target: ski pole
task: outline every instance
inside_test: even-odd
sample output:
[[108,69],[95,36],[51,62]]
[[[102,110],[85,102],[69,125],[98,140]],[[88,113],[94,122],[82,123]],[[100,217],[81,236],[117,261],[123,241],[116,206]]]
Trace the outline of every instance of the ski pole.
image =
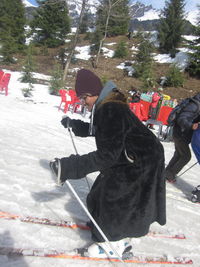
[[78,152],[74,142],[70,128],[68,126],[67,130],[68,129],[71,139],[74,149],[77,155],[78,153]]
[[195,163],[190,167],[184,171],[184,172],[177,176],[181,177],[179,176],[181,176],[188,171],[194,166],[198,163],[198,161]]
[[[71,131],[70,127],[69,126],[68,124],[67,128],[69,132],[69,136],[70,135],[73,146],[77,156],[78,152],[75,144],[74,141]],[[90,187],[87,177],[85,177],[89,191],[90,191],[91,188]]]
[[115,249],[114,247],[110,242],[103,232],[94,219],[88,210],[85,206],[83,202],[81,200],[76,192],[68,180],[66,180],[66,182],[69,188],[75,197],[78,201],[81,206],[86,213],[97,229],[103,238],[109,245],[111,249],[117,256],[121,262],[124,262],[119,254]]

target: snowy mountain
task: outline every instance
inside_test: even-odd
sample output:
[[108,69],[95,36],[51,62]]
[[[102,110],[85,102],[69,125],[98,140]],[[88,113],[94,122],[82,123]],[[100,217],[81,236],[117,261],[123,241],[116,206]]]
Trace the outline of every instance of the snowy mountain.
[[197,21],[199,13],[198,10],[195,10],[191,11],[186,14],[186,18],[191,24],[196,25],[197,25]]
[[155,19],[156,18],[157,20],[158,15],[158,11],[154,9],[153,9],[152,5],[149,5],[147,6],[139,2],[137,2],[133,4],[130,4],[129,11],[131,19],[137,19],[142,17],[146,15],[144,14],[151,12],[149,13],[154,12],[155,12],[156,16],[151,17],[151,19]]
[[23,3],[25,7],[36,7],[32,4],[27,0],[22,0]]
[[159,16],[160,12],[154,9],[151,9],[146,12],[143,13],[145,14],[141,17],[136,18],[140,21],[151,20],[156,20],[154,19],[158,20],[159,18]]
[[[130,3],[129,5],[129,9],[131,20],[132,21],[136,19],[141,22],[147,22],[144,24],[152,24],[153,23],[148,21],[151,21],[158,20],[161,10],[155,9],[150,5],[146,5],[138,1],[135,3]],[[72,0],[68,0],[67,3],[68,3],[69,13],[72,19],[72,25],[75,26],[81,10],[82,0],[78,0],[76,1]],[[100,0],[88,0],[87,4],[86,9],[91,15],[91,19],[94,19],[96,15],[97,8],[99,4]],[[198,10],[194,10],[196,11],[191,11],[187,13],[186,14],[186,20],[188,20],[191,24],[195,25],[197,24]],[[27,0],[23,0],[23,2],[27,10],[28,10],[29,18],[31,18],[31,13],[36,7]],[[144,26],[143,24],[142,27]],[[151,25],[149,26],[152,27]],[[147,29],[148,31],[148,26]]]

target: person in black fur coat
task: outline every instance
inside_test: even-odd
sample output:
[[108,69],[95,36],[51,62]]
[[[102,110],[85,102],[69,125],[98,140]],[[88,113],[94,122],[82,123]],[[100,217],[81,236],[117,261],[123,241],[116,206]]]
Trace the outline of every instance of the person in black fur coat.
[[200,119],[200,93],[197,93],[192,99],[180,113],[177,118],[173,127],[173,138],[175,149],[174,155],[168,164],[165,171],[165,177],[167,181],[172,183],[176,182],[177,175],[182,169],[191,159],[191,153],[189,145],[191,142],[193,131],[197,129],[199,125]]
[[[61,121],[64,127],[71,127],[75,135],[85,137],[89,135],[95,135],[97,150],[84,155],[73,155],[59,159],[55,159],[54,166],[54,170],[57,175],[61,185],[68,179],[80,179],[93,172],[99,171],[100,173],[96,179],[87,197],[87,208],[105,235],[112,243],[122,256],[125,249],[126,243],[121,241],[127,238],[144,236],[148,233],[150,225],[155,221],[162,225],[166,224],[166,209],[165,180],[163,176],[164,166],[164,152],[163,147],[155,135],[145,126],[141,122],[130,110],[125,96],[116,86],[112,81],[107,82],[103,89],[100,80],[93,72],[82,68],[77,74],[75,89],[78,97],[83,99],[91,112],[91,123],[86,123],[80,120],[65,118]],[[102,248],[106,250],[104,239],[93,224],[91,222],[91,229],[92,239],[96,242],[88,248],[89,255],[100,257],[102,253]],[[110,255],[114,254],[109,251]]]

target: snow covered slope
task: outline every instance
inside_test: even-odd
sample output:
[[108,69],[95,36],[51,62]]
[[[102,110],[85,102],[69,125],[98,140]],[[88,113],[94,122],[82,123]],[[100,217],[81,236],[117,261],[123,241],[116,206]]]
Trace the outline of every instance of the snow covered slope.
[[[68,156],[75,152],[71,139],[67,130],[63,128],[60,122],[64,112],[57,110],[60,103],[60,97],[49,96],[47,86],[34,83],[33,99],[29,100],[23,98],[21,91],[27,85],[19,83],[20,72],[11,72],[12,76],[9,86],[9,93],[7,97],[0,92],[0,149],[1,153],[0,160],[0,210],[27,216],[45,217],[57,220],[88,221],[87,217],[66,186],[59,188],[55,185],[55,180],[49,169],[49,160],[55,157]],[[199,165],[195,165],[192,169],[179,178],[176,185],[167,184],[167,224],[162,227],[155,223],[151,225],[151,230],[165,232],[184,233],[187,238],[182,240],[176,239],[145,237],[132,239],[135,253],[155,256],[167,254],[172,258],[176,256],[185,256],[193,259],[193,267],[199,267],[200,257],[200,243],[199,239],[200,233],[200,205],[191,203],[188,198],[194,186],[200,184],[199,175]],[[75,248],[85,246],[91,243],[90,233],[86,231],[69,229],[50,226],[24,223],[19,221],[0,219],[0,245],[27,248],[46,248],[71,250]],[[77,266],[92,267],[109,267],[112,263],[98,262],[92,262],[62,259],[22,257],[9,257],[0,255],[0,267],[36,267],[47,266],[56,267]],[[73,136],[78,152],[82,154],[87,153],[96,149],[94,138],[81,138]],[[84,202],[89,191],[85,179],[70,182]],[[173,143],[163,143],[165,151],[166,163],[168,163],[174,151]],[[94,182],[97,172],[88,175],[90,186]],[[183,171],[196,162],[194,155]],[[69,112],[69,116],[82,119],[80,115]],[[50,79],[48,77],[35,74],[37,78]],[[148,266],[139,264],[127,264],[127,266]],[[123,266],[115,264],[111,266]]]

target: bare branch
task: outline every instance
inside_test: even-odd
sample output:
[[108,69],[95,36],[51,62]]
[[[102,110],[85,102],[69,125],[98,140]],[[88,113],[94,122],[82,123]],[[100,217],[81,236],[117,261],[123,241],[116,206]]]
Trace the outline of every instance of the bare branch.
[[77,26],[76,32],[74,38],[72,47],[67,59],[67,60],[64,71],[63,77],[63,81],[66,81],[66,79],[68,71],[71,61],[72,58],[75,50],[75,46],[76,48],[78,38],[80,25],[81,25],[85,10],[85,6],[86,6],[88,0],[82,0],[82,4],[81,11],[79,18],[79,22]]
[[108,28],[109,21],[111,14],[112,8],[116,5],[122,1],[123,0],[118,0],[114,3],[112,5],[111,0],[107,1],[109,2],[108,5],[108,9],[106,21],[104,33],[104,37],[101,39],[100,43],[99,48],[96,59],[95,67],[97,67],[99,59],[100,54],[103,44],[103,43],[105,40],[107,36]]

